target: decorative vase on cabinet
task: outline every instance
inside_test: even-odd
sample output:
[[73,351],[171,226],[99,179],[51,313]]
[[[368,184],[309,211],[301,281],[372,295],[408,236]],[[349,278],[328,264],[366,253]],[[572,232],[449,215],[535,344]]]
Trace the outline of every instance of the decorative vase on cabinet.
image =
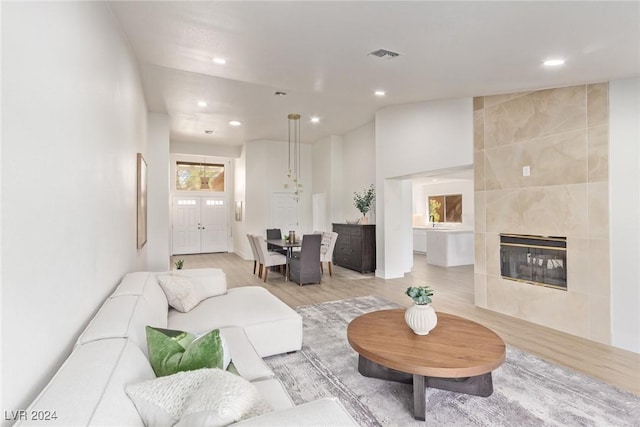
[[405,320],[407,324],[413,331],[416,335],[428,335],[431,330],[437,325],[437,316],[434,309],[432,308],[430,304],[414,304],[408,308],[405,313]]

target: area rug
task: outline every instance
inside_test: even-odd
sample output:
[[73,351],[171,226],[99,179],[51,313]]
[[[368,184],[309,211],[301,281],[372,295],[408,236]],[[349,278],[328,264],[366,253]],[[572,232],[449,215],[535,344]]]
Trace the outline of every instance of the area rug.
[[302,403],[323,397],[337,397],[360,426],[536,426],[603,426],[640,426],[640,398],[577,372],[550,363],[508,345],[505,363],[493,373],[494,393],[486,398],[433,389],[426,389],[426,422],[420,422],[413,418],[412,386],[388,381],[363,377],[357,370],[357,354],[347,342],[346,329],[349,322],[361,314],[380,309],[399,308],[396,304],[375,296],[367,296],[300,307],[296,309],[304,318],[304,344],[302,350],[292,354],[275,356],[266,359],[267,363],[281,380],[296,404]]

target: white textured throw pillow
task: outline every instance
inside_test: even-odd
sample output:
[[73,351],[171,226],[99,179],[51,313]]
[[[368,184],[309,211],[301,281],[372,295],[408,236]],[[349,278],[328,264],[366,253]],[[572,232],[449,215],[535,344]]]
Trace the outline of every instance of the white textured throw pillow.
[[273,410],[260,394],[258,390],[253,384],[239,376],[226,371],[218,370],[215,380],[205,382],[199,390],[191,395],[181,419],[175,426],[180,427],[205,426],[210,427],[225,426],[243,419],[255,417],[269,412]]
[[194,286],[189,279],[178,275],[159,275],[157,277],[159,282],[167,297],[168,302],[170,306],[181,312],[188,312],[198,304],[201,300]]
[[125,390],[134,403],[145,425],[157,427],[178,426],[182,427],[195,425],[222,426],[230,424],[244,418],[254,417],[272,411],[271,407],[266,403],[255,386],[243,378],[229,372],[218,369],[198,369],[200,370],[182,372],[137,384],[127,386]]
[[214,369],[200,369],[200,370],[180,372],[172,375],[162,377],[136,384],[128,385],[125,390],[130,399],[134,402],[140,416],[146,426],[162,427],[173,426],[181,417],[192,394],[200,388],[204,382],[215,378],[213,373]]
[[188,278],[193,285],[200,300],[202,300],[214,296],[225,294],[227,289],[226,276],[222,270],[208,268],[210,269],[199,269],[173,270],[171,274]]

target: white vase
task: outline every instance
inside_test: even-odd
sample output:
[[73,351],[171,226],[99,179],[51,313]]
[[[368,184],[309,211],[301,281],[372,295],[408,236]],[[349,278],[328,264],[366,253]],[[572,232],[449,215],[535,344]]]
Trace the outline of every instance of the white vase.
[[430,304],[414,304],[408,308],[405,313],[405,321],[415,334],[420,335],[427,335],[437,324],[437,316]]

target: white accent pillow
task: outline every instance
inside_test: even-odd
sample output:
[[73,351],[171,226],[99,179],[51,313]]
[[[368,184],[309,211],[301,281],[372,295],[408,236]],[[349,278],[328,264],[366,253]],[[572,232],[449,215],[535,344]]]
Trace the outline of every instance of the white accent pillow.
[[221,269],[206,268],[202,269],[172,270],[171,275],[177,275],[188,278],[191,282],[196,290],[196,292],[201,300],[211,297],[225,294],[227,290],[226,276]]
[[243,419],[252,418],[273,411],[254,385],[241,377],[220,369],[215,380],[205,382],[199,390],[191,395],[180,421],[174,427],[208,426],[206,427],[225,426]]
[[134,403],[145,425],[157,427],[205,425],[210,426],[223,426],[247,418],[271,412],[272,408],[266,403],[254,385],[237,375],[218,369],[200,369],[193,371],[187,371],[128,386],[125,391]]
[[201,300],[199,295],[191,281],[183,276],[173,275],[159,275],[157,277],[159,282],[167,297],[168,302],[170,306],[181,312],[188,312],[198,304]]

